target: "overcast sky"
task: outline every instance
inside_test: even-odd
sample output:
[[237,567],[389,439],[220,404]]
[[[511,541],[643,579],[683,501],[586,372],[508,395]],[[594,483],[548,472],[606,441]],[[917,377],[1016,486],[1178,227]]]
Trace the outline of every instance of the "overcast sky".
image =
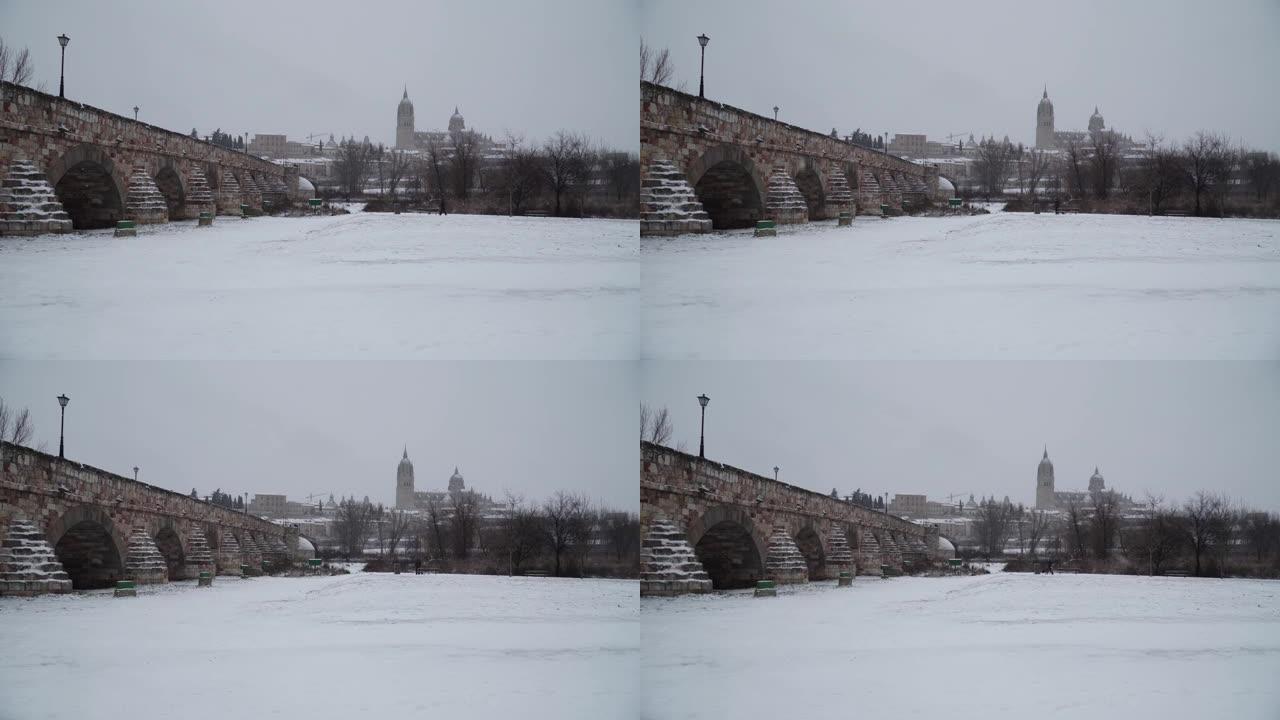
[[636,424],[637,390],[633,363],[585,362],[145,362],[0,361],[0,393],[10,405],[30,407],[37,431],[30,445],[58,453],[59,393],[67,393],[67,457],[127,476],[139,465],[141,480],[176,491],[283,493],[296,500],[310,493],[368,495],[373,501],[393,502],[397,464],[407,443],[418,490],[445,489],[456,464],[470,487],[499,498],[507,488],[539,501],[560,488],[585,493],[594,500],[632,511],[638,508]]
[[1211,3],[1174,0],[1163,2],[1076,0],[1063,4],[973,0],[957,3],[887,2],[720,0],[692,3],[675,0],[643,0],[641,30],[648,45],[671,50],[679,82],[691,93],[698,92],[699,48],[695,37],[703,32],[711,38],[706,54],[706,95],[710,98],[766,115],[778,104],[782,120],[818,131],[863,129],[872,133],[926,133],[934,140],[949,134],[993,134],[1028,143],[1034,142],[1035,112],[1045,84],[1054,103],[1057,129],[1084,130],[1096,104],[1109,125],[1140,139],[1146,129],[1178,140],[1202,128],[1225,132],[1235,141],[1280,152],[1280,3],[1275,0],[1227,0]]
[[1275,442],[1280,420],[1280,373],[1274,363],[1170,362],[654,362],[646,363],[643,396],[649,404],[670,408],[676,430],[671,444],[682,443],[692,454],[698,451],[699,408],[695,396],[704,392],[711,398],[706,415],[707,457],[768,476],[777,464],[781,480],[816,491],[922,493],[936,500],[949,494],[1009,496],[1014,502],[1033,503],[1037,468],[1045,445],[1054,464],[1057,490],[1085,490],[1096,465],[1109,486],[1141,500],[1147,490],[1178,502],[1200,489],[1219,491],[1252,506],[1280,512],[1280,443]]
[[562,128],[583,132],[616,148],[638,149],[637,14],[633,0],[559,0],[543,3],[482,1],[404,2],[251,2],[236,0],[203,3],[150,0],[29,2],[0,0],[0,35],[11,45],[30,47],[36,65],[32,85],[44,84],[47,92],[58,92],[60,32],[72,38],[66,54],[67,97],[126,115],[138,104],[140,119],[172,130],[207,132],[217,127],[232,133],[285,133],[295,140],[311,133],[364,136],[391,144],[394,140],[396,111],[405,84],[414,103],[418,130],[444,129],[456,104],[472,129],[500,136],[507,127],[539,140]]

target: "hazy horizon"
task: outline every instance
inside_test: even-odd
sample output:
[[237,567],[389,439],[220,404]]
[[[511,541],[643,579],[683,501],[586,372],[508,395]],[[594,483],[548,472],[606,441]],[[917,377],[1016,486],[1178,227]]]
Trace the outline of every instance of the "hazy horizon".
[[927,494],[931,500],[988,495],[1034,505],[1036,470],[1046,444],[1058,490],[1085,490],[1096,466],[1109,487],[1142,501],[1148,491],[1178,504],[1198,490],[1220,492],[1250,507],[1280,512],[1280,487],[1275,483],[1274,468],[1280,467],[1280,447],[1272,437],[1280,422],[1280,377],[1273,363],[1196,362],[820,361],[647,361],[642,396],[647,405],[669,408],[675,429],[669,444],[697,454],[699,425],[698,393],[708,394],[706,457],[771,478],[777,464],[780,480],[818,492],[862,490],[871,494]]
[[417,130],[444,130],[456,105],[470,128],[500,138],[509,129],[537,143],[564,128],[619,149],[638,151],[638,87],[629,80],[636,75],[636,8],[630,3],[617,5],[571,0],[549,6],[489,2],[442,6],[395,2],[364,3],[353,14],[347,5],[323,0],[302,5],[229,1],[215,5],[151,2],[104,4],[79,1],[58,3],[5,3],[0,9],[0,35],[8,45],[31,50],[34,72],[30,85],[58,94],[60,51],[56,36],[64,33],[72,39],[66,51],[66,98],[130,117],[137,104],[141,121],[186,134],[194,126],[202,136],[218,128],[233,135],[282,134],[304,142],[307,134],[369,136],[372,141],[394,145],[396,110],[406,86],[414,105]]
[[640,35],[654,50],[669,49],[676,73],[670,84],[698,93],[700,48],[695,36],[706,33],[706,98],[768,116],[777,104],[780,120],[819,132],[860,130],[873,134],[926,133],[931,140],[946,141],[946,135],[1007,136],[1014,142],[1034,144],[1036,108],[1045,86],[1054,105],[1056,130],[1084,130],[1096,105],[1108,126],[1141,140],[1148,130],[1178,143],[1201,129],[1227,134],[1233,144],[1280,152],[1280,92],[1269,68],[1280,67],[1280,3],[1249,0],[1214,5],[1212,13],[1202,4],[1182,0],[1158,6],[1078,0],[1068,12],[1006,0],[923,6],[842,3],[837,0],[808,0],[788,5],[785,13],[759,0],[689,4],[660,0],[643,0]]

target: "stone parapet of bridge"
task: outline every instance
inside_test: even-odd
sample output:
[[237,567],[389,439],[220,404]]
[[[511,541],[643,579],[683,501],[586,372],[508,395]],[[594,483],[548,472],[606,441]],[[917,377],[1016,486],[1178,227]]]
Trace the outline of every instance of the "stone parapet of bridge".
[[937,188],[937,167],[916,163],[826,135],[647,82],[641,82],[641,127],[642,235],[665,235],[749,227],[759,220],[770,219],[780,223],[799,223],[835,218],[840,214],[871,210],[877,213],[882,203],[901,210],[923,205]]
[[[203,570],[239,574],[241,564],[270,569],[287,562],[290,548],[297,548],[297,529],[95,468],[6,442],[0,444],[0,548],[0,593],[23,594],[64,591],[66,578],[74,589],[106,587],[123,578],[145,583],[194,578]],[[32,539],[32,527],[39,532],[51,555]],[[19,548],[21,557],[39,558],[18,563],[9,547]]]
[[[130,219],[143,223],[193,219],[203,212],[239,213],[241,203],[258,208],[278,206],[298,197],[297,169],[96,108],[10,83],[0,83],[0,235],[20,235],[111,227],[119,220]],[[222,187],[227,176],[233,180],[229,188]]]
[[882,565],[908,569],[925,566],[936,558],[937,529],[726,465],[646,442],[641,444],[641,530],[644,548],[660,549],[660,553],[642,552],[641,591],[643,595],[665,595],[748,586],[763,578],[788,583],[833,579],[842,571],[879,574]]

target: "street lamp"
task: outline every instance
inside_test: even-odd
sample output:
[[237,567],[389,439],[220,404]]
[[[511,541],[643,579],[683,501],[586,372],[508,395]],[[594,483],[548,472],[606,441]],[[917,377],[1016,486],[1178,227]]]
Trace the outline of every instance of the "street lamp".
[[773,108],[774,113],[775,117],[775,121],[777,121],[778,114],[779,110],[779,107],[775,105]]
[[775,481],[779,480],[778,479],[779,467],[775,465],[773,469],[775,473]]
[[139,107],[135,105],[133,109],[135,116],[135,121],[137,121],[139,109]]
[[701,407],[701,417],[700,446],[699,457],[705,460],[705,408],[707,407],[710,398],[704,394],[700,394],[697,399]]
[[61,62],[60,81],[59,98],[65,98],[65,49],[69,43],[70,38],[64,34],[60,34],[57,38],[61,47]]
[[700,81],[699,94],[699,99],[705,99],[704,88],[705,62],[705,49],[709,41],[709,37],[704,34],[700,34],[697,39],[701,47]]
[[64,448],[65,422],[65,408],[70,400],[64,393],[56,397],[61,407],[61,419],[60,434],[59,459],[65,459]]
[[134,465],[133,469],[135,482],[137,482],[138,478],[139,467]]

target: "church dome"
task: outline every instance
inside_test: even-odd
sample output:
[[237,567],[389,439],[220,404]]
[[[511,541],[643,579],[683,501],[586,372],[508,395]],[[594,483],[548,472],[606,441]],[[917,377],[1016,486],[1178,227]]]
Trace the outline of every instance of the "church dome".
[[1097,106],[1096,105],[1093,113],[1090,117],[1088,127],[1090,131],[1101,131],[1104,127],[1104,120],[1102,115],[1101,115]]
[[1040,460],[1039,467],[1042,468],[1047,468],[1052,469],[1052,463],[1048,457],[1047,452],[1047,448],[1046,446],[1041,462]]
[[402,470],[407,469],[412,471],[413,466],[411,461],[407,455],[407,445],[406,447],[401,460],[398,466],[398,470]]
[[455,492],[465,490],[465,485],[464,480],[457,467],[455,466],[454,472],[450,478],[448,487],[450,492]]
[[455,110],[449,121],[449,132],[455,132],[465,130],[465,124],[463,116],[460,113],[457,106],[455,106]]
[[398,118],[411,118],[414,110],[413,105],[407,95],[407,85],[402,98],[398,106],[397,113]]
[[1038,110],[1042,111],[1046,109],[1051,112],[1053,108],[1052,102],[1047,95],[1047,86],[1042,94],[1042,98],[1038,106]]

